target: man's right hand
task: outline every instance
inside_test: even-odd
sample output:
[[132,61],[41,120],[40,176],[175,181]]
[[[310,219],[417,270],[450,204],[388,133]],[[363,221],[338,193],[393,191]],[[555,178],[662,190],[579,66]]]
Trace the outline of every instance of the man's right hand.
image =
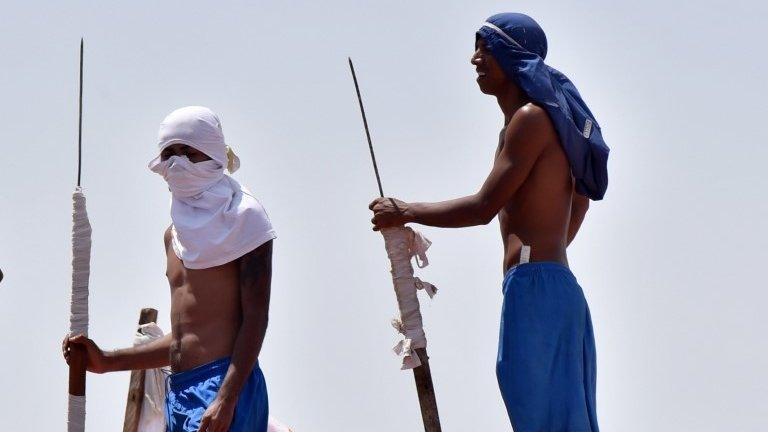
[[68,364],[70,363],[71,352],[71,348],[76,345],[84,347],[87,355],[87,371],[95,373],[104,373],[110,371],[109,362],[110,358],[105,352],[100,349],[94,341],[81,334],[73,336],[65,336],[62,345],[63,356]]

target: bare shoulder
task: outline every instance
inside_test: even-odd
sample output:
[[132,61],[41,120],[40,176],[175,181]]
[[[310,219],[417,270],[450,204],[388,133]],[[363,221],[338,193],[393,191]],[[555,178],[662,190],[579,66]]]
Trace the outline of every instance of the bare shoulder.
[[548,113],[541,107],[532,103],[528,103],[516,111],[511,120],[507,129],[507,138],[511,133],[516,135],[523,134],[529,137],[538,137],[541,139],[546,139],[556,137],[556,132]]
[[558,143],[557,134],[549,116],[545,110],[541,107],[532,103],[528,103],[516,111],[512,117],[506,130],[505,139],[505,147],[509,146],[511,150],[515,150],[529,152],[539,152],[545,149],[549,145]]
[[240,259],[241,267],[250,267],[254,265],[263,265],[271,261],[273,242],[271,239],[244,255]]
[[270,240],[243,256],[239,260],[241,287],[255,287],[258,289],[264,288],[269,286],[271,280],[272,266],[272,249],[273,241]]

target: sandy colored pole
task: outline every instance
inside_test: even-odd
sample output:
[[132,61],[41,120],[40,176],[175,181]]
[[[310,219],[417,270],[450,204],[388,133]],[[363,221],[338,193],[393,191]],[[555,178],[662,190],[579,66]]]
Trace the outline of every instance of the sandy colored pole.
[[419,357],[422,365],[413,369],[414,376],[417,390],[425,432],[440,432],[441,430],[436,400],[426,348],[417,348],[415,350]]
[[[130,377],[123,432],[137,432],[140,418],[144,394],[145,374],[145,370],[132,370]],[[158,310],[151,308],[145,308],[141,310],[138,324],[141,325],[156,322],[157,320]]]

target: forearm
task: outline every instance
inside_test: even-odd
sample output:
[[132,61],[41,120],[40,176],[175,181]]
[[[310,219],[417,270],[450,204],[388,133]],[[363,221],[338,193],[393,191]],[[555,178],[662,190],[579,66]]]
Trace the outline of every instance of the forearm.
[[491,209],[476,194],[464,197],[446,201],[431,203],[413,203],[408,205],[408,211],[411,213],[410,218],[413,222],[430,226],[449,228],[457,228],[488,224],[497,213]]
[[135,370],[150,369],[168,366],[170,363],[170,357],[169,353],[172,340],[172,335],[168,334],[160,338],[148,343],[128,348],[120,349],[105,353],[108,360],[109,371]]
[[217,397],[225,401],[235,402],[236,401],[245,382],[252,371],[257,360],[264,340],[268,322],[268,314],[264,312],[245,317],[235,341],[229,367]]

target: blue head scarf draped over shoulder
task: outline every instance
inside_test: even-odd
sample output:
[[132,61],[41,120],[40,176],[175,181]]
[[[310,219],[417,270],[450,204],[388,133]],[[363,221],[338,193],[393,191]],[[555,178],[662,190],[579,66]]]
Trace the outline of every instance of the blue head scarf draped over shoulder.
[[477,37],[482,38],[489,50],[508,78],[512,79],[532,101],[547,111],[559,136],[561,144],[569,160],[577,192],[594,200],[603,199],[607,186],[607,162],[609,150],[603,139],[599,125],[571,81],[562,73],[544,63],[547,52],[547,41],[543,30],[530,16],[517,13],[502,13],[490,17],[477,32]]

